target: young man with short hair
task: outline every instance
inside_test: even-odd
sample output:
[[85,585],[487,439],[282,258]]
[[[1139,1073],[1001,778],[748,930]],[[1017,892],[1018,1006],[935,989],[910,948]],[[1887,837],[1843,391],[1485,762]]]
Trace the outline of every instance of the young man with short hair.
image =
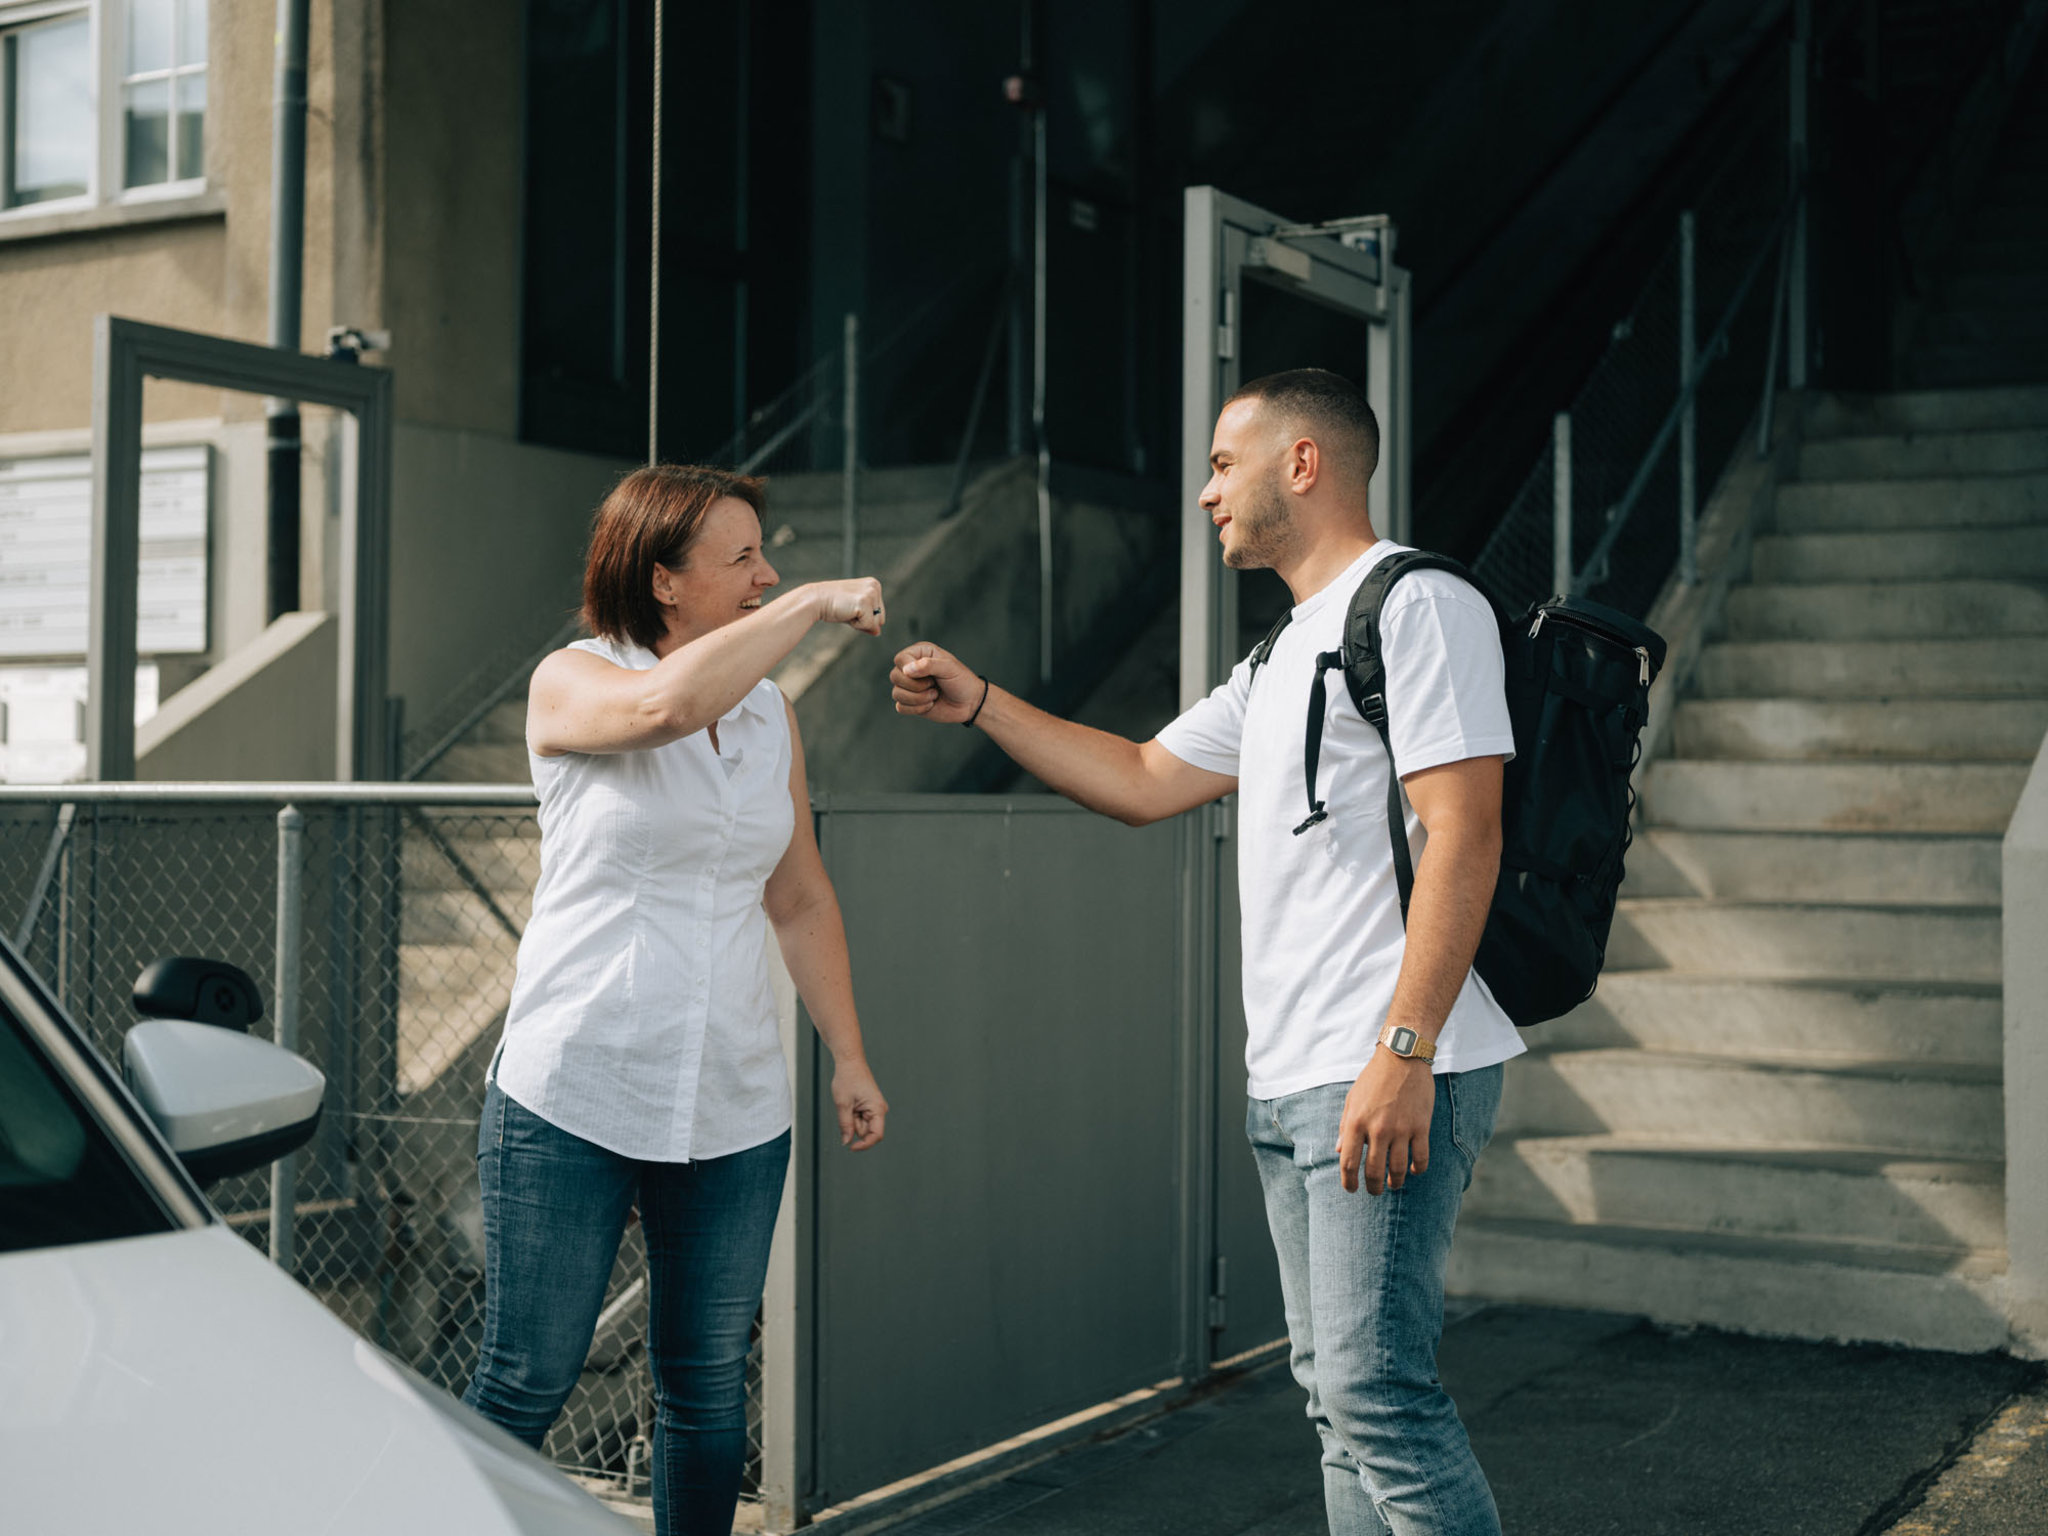
[[1500,1530],[1493,1498],[1435,1368],[1446,1261],[1460,1201],[1496,1118],[1504,1061],[1523,1050],[1514,1028],[1471,967],[1499,872],[1503,764],[1513,753],[1497,624],[1484,597],[1445,571],[1411,571],[1390,589],[1380,617],[1390,731],[1408,803],[1407,832],[1419,856],[1404,930],[1387,826],[1388,753],[1342,687],[1329,690],[1318,789],[1328,815],[1306,825],[1302,725],[1318,653],[1339,648],[1348,602],[1373,564],[1402,548],[1376,536],[1366,492],[1378,455],[1378,427],[1363,394],[1339,375],[1305,368],[1251,382],[1225,403],[1212,438],[1212,477],[1199,498],[1218,528],[1226,565],[1276,570],[1297,604],[1255,680],[1249,663],[1144,745],[1055,718],[994,686],[934,644],[914,643],[894,659],[895,709],[938,722],[974,724],[1047,785],[1085,806],[1137,826],[1237,791],[1249,1097],[1247,1124],[1279,1260],[1294,1371],[1322,1440],[1326,1505],[1332,1536],[1492,1536]]

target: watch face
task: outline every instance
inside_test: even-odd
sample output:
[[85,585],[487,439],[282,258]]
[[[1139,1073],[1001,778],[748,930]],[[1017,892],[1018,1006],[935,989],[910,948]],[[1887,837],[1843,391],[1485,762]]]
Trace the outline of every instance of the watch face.
[[1409,1027],[1402,1026],[1394,1028],[1388,1040],[1389,1048],[1398,1055],[1407,1056],[1413,1054],[1419,1037],[1415,1030]]

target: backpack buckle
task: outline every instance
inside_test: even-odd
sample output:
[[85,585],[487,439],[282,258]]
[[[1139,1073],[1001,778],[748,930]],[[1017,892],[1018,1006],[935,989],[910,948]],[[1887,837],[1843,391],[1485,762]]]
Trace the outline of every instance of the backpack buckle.
[[1377,692],[1366,696],[1361,705],[1361,712],[1367,722],[1377,730],[1384,726],[1388,719],[1384,692]]

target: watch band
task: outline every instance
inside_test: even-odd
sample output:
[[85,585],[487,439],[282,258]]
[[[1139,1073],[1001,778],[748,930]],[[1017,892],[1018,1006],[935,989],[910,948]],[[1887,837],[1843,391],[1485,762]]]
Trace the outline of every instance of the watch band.
[[1383,1029],[1378,1042],[1392,1053],[1405,1059],[1433,1060],[1436,1053],[1436,1043],[1422,1037],[1412,1027],[1388,1023]]

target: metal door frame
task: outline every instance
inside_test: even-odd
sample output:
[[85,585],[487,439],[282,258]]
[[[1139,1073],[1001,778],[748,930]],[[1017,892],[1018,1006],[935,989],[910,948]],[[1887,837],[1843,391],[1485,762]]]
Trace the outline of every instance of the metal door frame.
[[[1375,527],[1404,544],[1411,536],[1410,274],[1392,261],[1395,231],[1390,220],[1378,215],[1304,226],[1209,186],[1193,186],[1184,193],[1183,369],[1180,705],[1185,710],[1227,676],[1239,657],[1236,574],[1223,566],[1213,526],[1197,500],[1210,475],[1208,455],[1217,412],[1241,383],[1238,340],[1244,282],[1261,281],[1368,323],[1367,394],[1382,430]],[[1182,948],[1181,1156],[1183,1171],[1181,1328],[1184,1376],[1210,1371],[1225,1292],[1218,1266],[1217,1180],[1219,1092],[1219,847],[1234,834],[1232,804],[1227,800],[1183,819]]]
[[87,778],[98,781],[135,778],[134,694],[137,645],[141,444],[144,378],[153,377],[317,404],[346,412],[351,451],[342,455],[337,780],[395,778],[387,694],[389,537],[393,406],[392,377],[387,370],[102,314],[95,319],[92,418],[92,505],[88,645]]

